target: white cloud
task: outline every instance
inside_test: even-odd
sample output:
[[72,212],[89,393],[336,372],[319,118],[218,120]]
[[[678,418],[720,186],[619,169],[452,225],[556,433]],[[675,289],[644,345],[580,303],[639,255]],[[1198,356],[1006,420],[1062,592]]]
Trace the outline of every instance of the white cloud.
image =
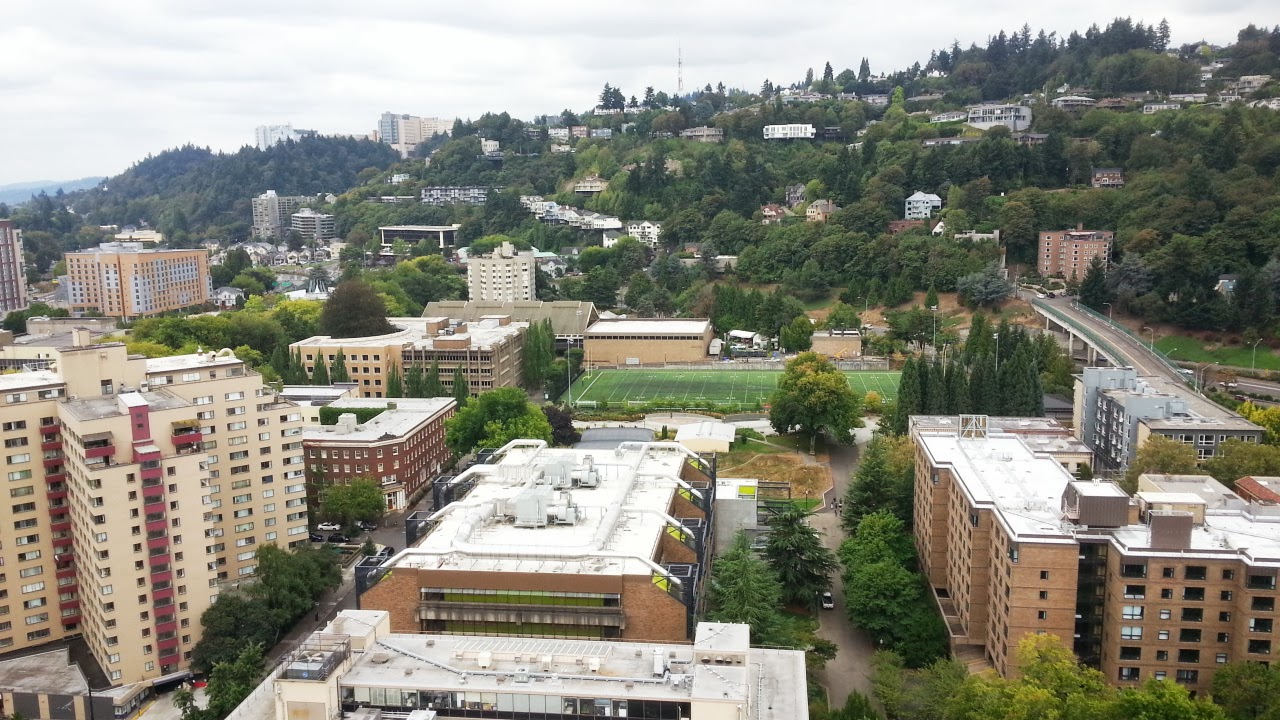
[[[731,86],[757,88],[764,78],[788,84],[829,60],[838,72],[867,56],[876,71],[904,67],[957,40],[982,44],[991,32],[1028,25],[1065,34],[1109,21],[1119,8],[1101,0],[1033,5],[1002,0],[978,5],[924,0],[905,6],[820,0],[782,6],[757,0],[598,0],[594,3],[526,3],[507,0],[350,2],[346,0],[221,0],[201,4],[166,0],[62,1],[8,0],[0,30],[0,97],[4,98],[4,120],[0,125],[0,183],[115,173],[151,153],[188,142],[230,151],[251,141],[255,125],[285,122],[326,132],[368,132],[384,110],[424,115],[476,117],[487,111],[508,111],[518,117],[590,106],[605,81],[638,96],[646,85],[674,91],[676,47],[683,46],[687,89],[721,81]],[[1249,21],[1268,21],[1272,7],[1261,0],[1176,0],[1164,3],[1139,0],[1124,4],[1124,13],[1151,23],[1168,17],[1177,43],[1201,39],[1227,44]]]

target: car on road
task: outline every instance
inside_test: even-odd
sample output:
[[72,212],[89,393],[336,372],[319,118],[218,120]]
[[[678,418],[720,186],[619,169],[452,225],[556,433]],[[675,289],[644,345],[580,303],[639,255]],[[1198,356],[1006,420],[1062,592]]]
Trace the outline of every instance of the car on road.
[[821,596],[821,605],[824,610],[830,610],[835,608],[833,594],[829,591],[824,591]]
[[1233,394],[1233,399],[1240,402],[1245,402],[1249,400],[1249,398],[1242,394]]
[[1044,299],[1047,297],[1045,293],[1037,292],[1036,297],[1040,299]]
[[382,546],[378,551],[378,556],[387,557],[392,556],[395,552],[394,546]]
[[327,542],[337,544],[345,544],[349,542],[349,539],[344,535],[340,533],[332,533],[327,537]]
[[321,543],[325,542],[325,537],[322,533],[314,532],[310,532],[309,535],[309,541],[317,543]]
[[358,521],[356,524],[359,529],[366,532],[371,532],[377,529],[378,525],[375,523],[367,521]]
[[1056,292],[1049,292],[1048,294],[1048,298],[1051,299],[1056,299],[1057,295]]
[[317,528],[318,530],[326,532],[334,532],[342,529],[340,524],[331,522],[326,522],[318,524]]

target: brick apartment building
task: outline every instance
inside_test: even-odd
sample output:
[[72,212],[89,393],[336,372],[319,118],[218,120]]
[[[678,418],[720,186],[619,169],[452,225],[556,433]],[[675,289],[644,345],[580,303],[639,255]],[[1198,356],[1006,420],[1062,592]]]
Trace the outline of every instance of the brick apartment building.
[[[308,427],[302,437],[308,460],[307,467],[314,477],[322,477],[326,484],[349,484],[352,479],[367,478],[380,483],[389,511],[401,510],[440,473],[452,455],[445,443],[445,420],[453,416],[457,403],[451,398],[398,398],[393,401],[359,398],[334,401],[329,407],[353,412],[340,415],[337,424]],[[354,410],[385,407],[383,412],[362,424],[357,424]]]
[[1062,277],[1068,279],[1082,280],[1091,262],[1095,257],[1100,258],[1105,268],[1109,260],[1114,233],[1109,231],[1084,230],[1082,223],[1074,230],[1052,231],[1042,231],[1040,235],[1037,267],[1040,275],[1044,277]]
[[95,248],[66,254],[68,293],[72,314],[100,313],[107,316],[129,320],[208,304],[212,291],[207,250],[165,250],[144,248],[143,243],[109,242]]
[[340,350],[351,379],[359,384],[359,395],[366,398],[384,398],[387,380],[394,367],[402,371],[417,363],[425,369],[434,361],[440,367],[440,378],[447,394],[451,394],[455,368],[462,368],[472,395],[498,388],[519,386],[522,380],[523,342],[528,323],[514,322],[507,315],[492,315],[467,323],[443,317],[421,318],[388,318],[397,331],[385,335],[357,338],[334,338],[327,336],[316,336],[291,344],[290,350],[299,353],[309,375],[313,373],[317,358],[322,358],[331,368]]
[[412,516],[406,524],[426,532],[368,578],[358,578],[360,608],[390,611],[392,631],[561,638],[688,641],[701,610],[701,584],[710,553],[709,518],[715,487],[713,466],[676,443],[624,444],[615,451],[550,449],[541,441],[517,440],[455,477],[440,478],[433,489],[440,510],[422,521]]
[[1274,505],[1244,501],[1208,476],[1142,476],[1134,498],[1110,482],[1078,482],[1050,454],[1033,451],[1021,436],[988,428],[983,416],[962,416],[955,427],[916,429],[915,538],[922,564],[948,627],[952,649],[965,661],[983,659],[1003,675],[1016,675],[1015,646],[1027,634],[1052,634],[1073,649],[1082,662],[1103,672],[1113,683],[1132,686],[1150,679],[1170,679],[1200,693],[1208,690],[1217,666],[1236,661],[1273,662],[1277,570],[1280,566],[1280,513]]
[[57,348],[50,369],[0,375],[0,438],[5,444],[11,511],[0,528],[0,596],[0,651],[26,651],[80,634],[111,685],[124,687],[113,695],[117,708],[135,708],[152,685],[182,676],[201,633],[199,617],[226,584],[254,574],[256,547],[266,543],[293,545],[308,541],[300,415],[292,404],[275,401],[259,376],[228,351],[152,359],[130,356],[122,342]]

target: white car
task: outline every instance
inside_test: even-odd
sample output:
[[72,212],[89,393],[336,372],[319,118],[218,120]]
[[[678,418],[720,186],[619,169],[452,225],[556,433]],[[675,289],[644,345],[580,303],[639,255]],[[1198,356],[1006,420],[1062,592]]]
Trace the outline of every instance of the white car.
[[321,523],[317,526],[317,530],[328,532],[335,532],[342,529],[340,524],[329,522]]
[[1046,298],[1046,294],[1037,291],[1036,296],[1039,299],[1044,299]]
[[824,610],[830,610],[835,608],[833,594],[829,591],[824,591],[821,596],[821,605]]

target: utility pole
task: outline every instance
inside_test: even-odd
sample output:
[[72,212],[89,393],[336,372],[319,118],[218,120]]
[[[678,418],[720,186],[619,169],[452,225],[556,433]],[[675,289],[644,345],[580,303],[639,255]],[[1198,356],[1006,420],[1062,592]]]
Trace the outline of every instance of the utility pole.
[[678,43],[677,68],[677,97],[682,96],[683,94],[683,74],[682,49],[682,45]]

